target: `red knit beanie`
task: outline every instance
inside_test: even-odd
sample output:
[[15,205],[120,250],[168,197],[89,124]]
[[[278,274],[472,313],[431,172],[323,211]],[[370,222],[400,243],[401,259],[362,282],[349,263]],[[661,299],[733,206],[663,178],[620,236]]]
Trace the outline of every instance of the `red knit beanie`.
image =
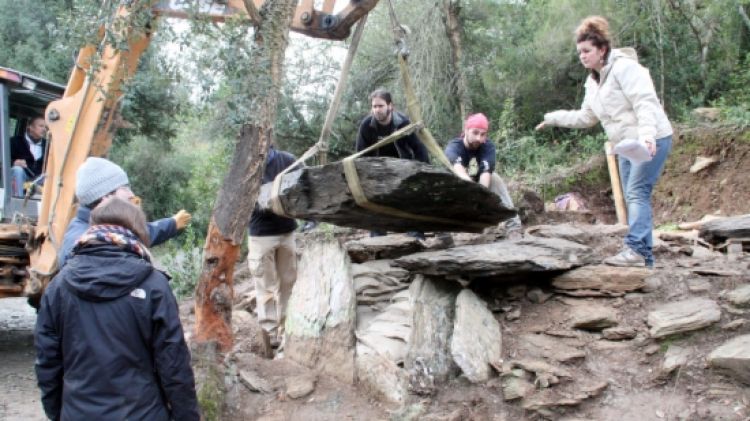
[[489,125],[489,121],[485,115],[481,113],[473,114],[467,117],[465,122],[464,129],[467,130],[473,128],[484,130],[488,130]]

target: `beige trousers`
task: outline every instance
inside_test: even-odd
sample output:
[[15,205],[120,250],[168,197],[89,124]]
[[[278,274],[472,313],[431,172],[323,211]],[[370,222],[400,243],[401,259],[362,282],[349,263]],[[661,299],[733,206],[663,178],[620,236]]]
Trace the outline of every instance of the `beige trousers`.
[[260,326],[268,333],[272,341],[280,341],[283,335],[283,325],[285,320],[287,303],[297,276],[297,264],[296,249],[294,232],[288,234],[276,236],[249,236],[248,253],[248,265],[255,284],[256,296],[256,312]]

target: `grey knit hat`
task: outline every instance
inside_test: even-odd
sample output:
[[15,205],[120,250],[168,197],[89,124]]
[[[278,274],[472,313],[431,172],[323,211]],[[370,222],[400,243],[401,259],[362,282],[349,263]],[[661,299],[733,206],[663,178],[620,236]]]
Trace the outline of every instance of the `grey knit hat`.
[[88,205],[98,200],[121,187],[129,185],[129,180],[127,175],[121,167],[114,163],[106,159],[95,157],[89,157],[77,171],[76,191],[76,195],[80,203],[84,205]]

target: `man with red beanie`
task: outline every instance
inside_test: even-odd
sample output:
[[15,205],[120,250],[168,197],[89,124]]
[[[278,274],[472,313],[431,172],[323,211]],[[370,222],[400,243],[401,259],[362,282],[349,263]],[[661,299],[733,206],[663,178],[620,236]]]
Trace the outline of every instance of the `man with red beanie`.
[[[445,149],[445,155],[452,164],[455,173],[460,177],[470,181],[478,182],[498,195],[504,206],[513,209],[514,205],[507,188],[501,177],[495,173],[495,149],[494,142],[488,140],[489,121],[483,113],[468,115],[464,123],[464,131],[462,135],[450,141]],[[520,218],[517,216],[506,222],[505,227],[510,237],[515,238],[519,237],[522,229]],[[477,168],[477,173],[473,175],[469,174],[468,170],[471,160],[476,160]]]

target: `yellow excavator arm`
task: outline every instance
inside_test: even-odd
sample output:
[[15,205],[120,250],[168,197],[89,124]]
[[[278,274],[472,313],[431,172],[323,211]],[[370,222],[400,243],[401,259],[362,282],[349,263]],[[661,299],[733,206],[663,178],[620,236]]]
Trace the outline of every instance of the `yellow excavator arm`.
[[[114,25],[109,28],[101,28],[99,34],[100,45],[86,45],[80,52],[62,98],[49,104],[45,114],[51,139],[47,164],[47,178],[44,185],[38,221],[35,231],[27,246],[30,260],[29,277],[24,288],[24,296],[39,297],[57,270],[57,257],[67,225],[76,212],[74,196],[77,169],[88,156],[105,156],[111,145],[118,105],[121,95],[121,84],[132,76],[136,70],[139,58],[150,42],[150,34],[129,25]],[[264,0],[236,0],[214,1],[159,0],[153,3],[133,1],[120,3],[114,22],[128,22],[128,17],[144,10],[138,8],[149,7],[152,16],[188,17],[196,14],[218,21],[233,17],[245,17],[252,23],[260,23]],[[348,38],[352,26],[375,6],[378,0],[349,0],[341,10],[334,14],[336,0],[324,0],[321,8],[317,10],[313,0],[300,0],[290,30],[312,37],[337,40]],[[127,42],[127,48],[115,48],[104,41],[109,34]],[[119,31],[113,34],[106,31]]]

